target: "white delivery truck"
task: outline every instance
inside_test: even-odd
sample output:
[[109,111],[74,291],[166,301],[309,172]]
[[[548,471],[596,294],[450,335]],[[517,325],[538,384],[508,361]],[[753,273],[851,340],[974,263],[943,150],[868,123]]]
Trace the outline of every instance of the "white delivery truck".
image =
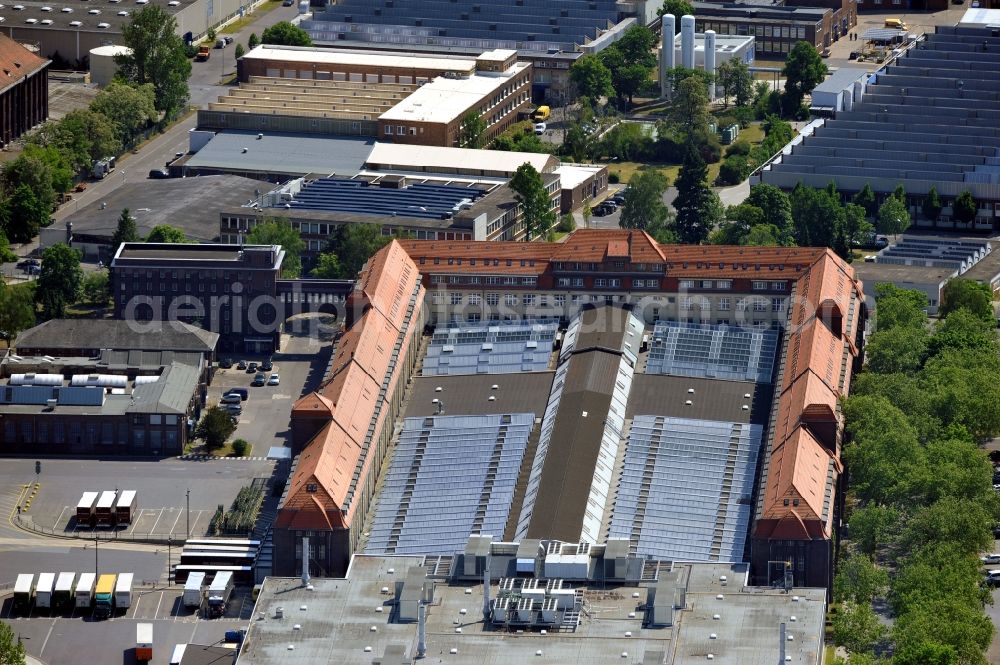
[[128,609],[131,604],[132,589],[134,576],[134,573],[122,573],[118,575],[114,593],[114,606],[117,610]]
[[224,616],[227,604],[233,591],[234,587],[233,575],[231,571],[220,571],[216,573],[208,592],[208,616],[216,618]]
[[55,573],[40,573],[36,589],[36,606],[39,608],[46,608],[50,609],[52,606],[52,598],[55,581]]
[[66,609],[74,606],[73,588],[76,575],[74,572],[60,572],[56,580],[53,597],[52,606],[57,609]]
[[35,576],[30,574],[19,574],[16,579],[14,591],[13,608],[15,612],[22,612],[27,613],[30,609],[33,596]]
[[75,606],[78,608],[89,608],[92,604],[96,577],[95,573],[87,572],[89,573],[81,573],[76,585],[75,594]]
[[138,623],[136,627],[137,633],[136,638],[135,657],[138,662],[148,662],[152,660],[153,656],[153,623]]
[[202,604],[204,597],[206,573],[202,572],[191,572],[186,580],[183,595],[183,603],[185,607],[194,608],[199,608]]

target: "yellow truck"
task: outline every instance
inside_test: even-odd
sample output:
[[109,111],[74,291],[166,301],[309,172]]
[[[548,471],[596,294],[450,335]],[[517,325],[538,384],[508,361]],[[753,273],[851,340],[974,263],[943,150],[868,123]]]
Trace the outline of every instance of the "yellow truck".
[[93,614],[96,619],[108,618],[112,616],[114,594],[117,576],[114,574],[101,574],[98,579],[95,591],[95,601]]
[[886,18],[884,23],[884,27],[906,31],[908,29],[903,20],[898,18]]
[[533,111],[531,115],[531,119],[535,122],[541,122],[547,120],[550,116],[551,112],[550,107],[546,105],[542,105],[537,108]]

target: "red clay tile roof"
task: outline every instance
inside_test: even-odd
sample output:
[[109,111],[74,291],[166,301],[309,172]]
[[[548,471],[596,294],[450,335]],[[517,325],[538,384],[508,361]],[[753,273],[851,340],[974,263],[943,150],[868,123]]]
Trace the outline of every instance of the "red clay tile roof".
[[634,263],[664,263],[664,256],[661,247],[645,231],[631,230],[599,229],[581,229],[571,234],[565,242],[552,245],[552,260],[564,262],[600,262],[610,257],[627,258]]
[[30,76],[47,65],[49,61],[38,56],[6,35],[0,34],[0,91],[23,80],[25,76]]
[[829,490],[829,499],[833,501],[833,488],[827,485],[836,481],[828,477],[831,458],[838,473],[841,468],[839,463],[805,428],[799,427],[784,443],[776,448],[771,455],[764,499],[765,507],[756,530],[759,536],[762,528],[768,528],[768,521],[780,522],[792,514],[796,518],[791,524],[804,523],[806,534],[801,536],[782,535],[783,538],[802,537],[829,537],[833,511],[831,505],[824,520],[824,504]]

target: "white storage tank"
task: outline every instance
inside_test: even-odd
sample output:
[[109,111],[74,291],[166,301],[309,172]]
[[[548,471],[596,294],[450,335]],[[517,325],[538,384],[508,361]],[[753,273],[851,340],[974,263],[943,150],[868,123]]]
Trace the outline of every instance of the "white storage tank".
[[109,84],[119,69],[115,60],[115,56],[120,55],[131,54],[131,48],[118,45],[105,45],[90,50],[89,57],[91,82],[103,87]]

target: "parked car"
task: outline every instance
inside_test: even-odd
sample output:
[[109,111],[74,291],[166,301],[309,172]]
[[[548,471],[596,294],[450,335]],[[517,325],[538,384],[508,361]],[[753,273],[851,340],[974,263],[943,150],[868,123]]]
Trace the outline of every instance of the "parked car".
[[24,269],[27,274],[32,275],[36,275],[40,274],[40,265],[29,265]]
[[276,373],[272,373],[267,382],[267,386],[276,386],[280,385],[280,376]]
[[544,134],[547,129],[547,125],[543,122],[539,122],[534,125],[534,132],[536,135],[540,135]]
[[620,193],[614,196],[609,200],[617,206],[623,205],[625,198],[624,193]]
[[223,407],[231,416],[238,416],[242,414],[242,408],[241,404],[231,403],[224,403]]
[[171,178],[170,172],[165,169],[151,169],[148,173],[148,179],[167,179]]
[[263,371],[271,371],[273,368],[272,359],[268,358],[261,363],[260,368]]
[[246,373],[250,374],[254,373],[258,371],[258,363],[254,362],[250,362],[247,367],[246,369]]
[[1000,553],[992,553],[980,557],[980,561],[985,565],[989,565],[1000,564]]
[[247,367],[247,362],[248,361],[240,359],[237,365],[237,368],[241,370],[245,370]]
[[223,369],[228,369],[233,367],[233,363],[232,359],[228,358],[224,358],[219,360],[219,367]]
[[249,395],[249,391],[244,388],[230,388],[226,393],[227,396],[232,395],[239,397],[241,401],[246,401]]
[[989,570],[986,574],[986,578],[987,583],[991,586],[1000,586],[1000,570]]
[[222,37],[225,41],[226,45],[232,44],[234,42],[234,38],[231,36],[227,36]]
[[36,267],[40,265],[39,261],[35,259],[30,258],[19,261],[16,265],[17,268],[23,270],[28,268],[34,266]]
[[294,4],[294,0],[283,0],[282,5],[286,7],[291,6]]
[[264,386],[266,382],[266,377],[264,373],[257,373],[252,381],[251,385],[257,387]]
[[222,396],[220,401],[223,405],[236,404],[240,404],[242,401],[240,395],[233,393],[228,393]]

